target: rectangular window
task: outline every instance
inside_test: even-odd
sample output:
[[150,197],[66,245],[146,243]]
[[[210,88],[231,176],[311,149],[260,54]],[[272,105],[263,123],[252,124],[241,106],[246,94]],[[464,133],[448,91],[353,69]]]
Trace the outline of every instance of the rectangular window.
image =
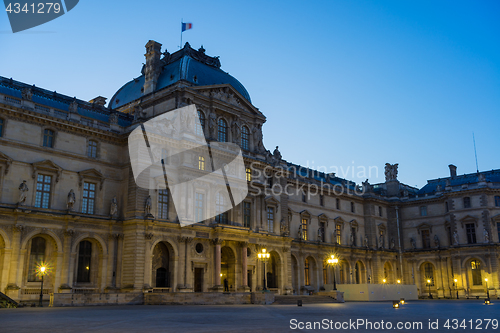
[[473,285],[482,285],[483,281],[482,280],[481,271],[480,262],[476,260],[472,260],[471,263],[471,271],[472,275]]
[[354,227],[351,228],[352,240],[352,246],[357,246],[356,241],[356,228]]
[[336,198],[336,209],[339,210],[340,210],[340,199]]
[[198,169],[204,171],[205,169],[205,158],[203,156],[199,156],[199,157]]
[[3,135],[4,121],[3,119],[0,119],[0,137],[4,136]]
[[251,216],[251,203],[249,202],[244,202],[243,205],[243,217],[244,227],[249,228],[250,228]]
[[97,142],[93,140],[89,140],[88,143],[87,156],[92,158],[96,158],[97,156]]
[[39,174],[37,178],[36,196],[35,201],[35,207],[42,208],[49,208],[50,201],[51,183],[52,176],[46,175],[41,175]]
[[476,243],[476,239],[475,224],[473,223],[468,223],[465,225],[466,227],[467,240],[468,244],[474,244]]
[[325,222],[320,222],[321,239],[322,242],[325,242]]
[[319,199],[321,207],[322,206],[324,206],[324,196],[320,194]]
[[463,200],[463,204],[464,208],[470,208],[471,206],[471,202],[470,197],[465,197]]
[[[432,265],[433,264],[427,263],[424,267],[424,276],[426,280],[425,282],[426,282],[426,287],[429,286],[434,286],[434,269]],[[430,284],[429,282],[426,281],[428,280],[430,280]]]
[[306,194],[304,193],[302,193],[302,200],[305,204],[306,200]]
[[326,284],[327,284],[327,265],[325,264],[323,264],[323,285]]
[[53,147],[54,139],[54,131],[53,131],[49,129],[45,129],[44,132],[43,142],[43,146],[46,147],[52,148]]
[[272,207],[268,207],[267,212],[267,213],[268,231],[272,233],[273,231],[274,233],[274,208]]
[[500,207],[500,196],[495,196],[494,199],[495,205],[496,207]]
[[380,209],[378,209],[379,211],[379,216],[382,217],[382,207],[381,206],[377,207]]
[[308,224],[308,220],[306,219],[302,219],[302,225],[301,223],[302,233],[302,239],[306,241],[308,240],[307,230]]
[[200,222],[204,220],[204,194],[200,193],[196,193],[195,196],[195,217],[196,221]]
[[305,281],[304,281],[306,286],[309,286],[310,284],[309,266],[309,260],[307,259],[305,260],[304,269],[304,275]]
[[343,227],[339,224],[337,224],[336,227],[336,243],[340,245],[341,245],[341,227]]
[[252,179],[252,172],[251,168],[246,168],[246,179],[247,181],[251,181]]
[[95,202],[95,193],[96,185],[93,183],[84,182],[83,192],[82,207],[82,213],[90,214],[94,214]]
[[430,236],[430,231],[428,230],[421,230],[422,240],[423,248],[427,249],[431,247]]
[[355,206],[354,202],[351,202],[351,212],[354,213],[355,211]]
[[425,206],[421,206],[420,209],[420,216],[427,216],[427,207]]
[[161,219],[168,219],[168,206],[169,200],[168,191],[167,189],[163,189],[158,191],[158,218]]
[[449,212],[449,206],[448,202],[445,202],[445,212]]
[[497,222],[497,226],[498,238],[499,243],[500,241],[500,222]]

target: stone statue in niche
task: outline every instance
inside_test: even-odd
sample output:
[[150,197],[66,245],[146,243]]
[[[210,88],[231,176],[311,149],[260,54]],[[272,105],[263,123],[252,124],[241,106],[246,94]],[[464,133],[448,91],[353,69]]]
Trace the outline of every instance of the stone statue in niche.
[[395,249],[395,242],[394,238],[391,238],[390,243],[390,249]]
[[288,232],[288,227],[287,223],[285,219],[281,219],[280,223],[280,227],[281,235],[284,236],[288,236],[289,230]]
[[385,166],[385,175],[386,181],[395,180],[397,179],[398,169],[398,163],[391,165],[390,163],[386,163]]
[[73,189],[71,189],[68,194],[67,199],[67,209],[70,211],[72,211],[74,207],[74,205],[76,201],[76,197]]
[[484,243],[489,243],[489,234],[487,230],[485,228],[483,232]]
[[217,137],[216,132],[217,132],[216,117],[215,113],[211,112],[209,116],[209,130],[210,138],[214,139]]
[[151,196],[148,196],[145,202],[145,206],[144,211],[145,209],[145,217],[152,216],[151,211],[152,205],[152,201]]
[[117,215],[118,211],[117,199],[115,195],[111,201],[110,210],[110,216],[113,217],[116,215]]
[[363,246],[366,248],[368,248],[368,238],[366,235],[363,242]]
[[323,233],[321,228],[318,228],[317,236],[317,240],[318,242],[322,242],[323,237]]
[[256,125],[258,126],[254,127],[252,131],[253,135],[254,145],[255,151],[261,153],[265,150],[263,146],[263,137],[261,127],[261,125]]
[[413,251],[414,250],[416,249],[416,242],[414,238],[411,238],[410,241]]
[[237,117],[235,117],[231,125],[232,136],[233,138],[233,142],[237,144],[240,144],[241,140],[241,129],[240,124]]
[[385,248],[385,243],[384,236],[382,233],[379,237],[379,248]]
[[301,227],[299,227],[298,232],[298,239],[301,240],[303,239],[303,232]]
[[459,237],[457,232],[455,231],[454,230],[453,237],[453,245],[459,245]]
[[19,198],[18,205],[24,205],[26,201],[29,189],[27,185],[26,180],[22,180],[24,181],[19,185],[19,189],[20,193]]
[[435,247],[439,248],[440,246],[440,241],[438,236],[437,233],[434,237],[434,241]]

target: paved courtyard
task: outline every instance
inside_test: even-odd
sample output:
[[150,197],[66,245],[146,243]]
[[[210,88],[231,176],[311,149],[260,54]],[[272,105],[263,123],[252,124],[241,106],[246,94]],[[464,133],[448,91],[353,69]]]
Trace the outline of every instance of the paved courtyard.
[[[499,303],[486,306],[481,300],[422,300],[410,302],[398,309],[393,309],[390,302],[350,302],[342,304],[315,304],[299,307],[295,305],[273,305],[173,306],[113,306],[93,307],[0,309],[0,332],[141,332],[266,332],[312,331],[307,329],[307,322],[321,322],[324,329],[342,332],[349,331],[372,332],[431,332],[470,331],[471,319],[474,328],[482,328],[481,332],[500,332],[499,325],[495,330],[492,321],[487,329],[485,319],[493,319],[500,320],[500,300],[493,300]],[[397,322],[422,323],[422,328],[396,329]],[[450,321],[450,329],[443,327],[447,319],[457,319],[457,329],[453,329],[454,322]],[[438,321],[438,330],[428,329],[429,321],[434,322]],[[393,328],[387,329],[387,321],[392,323]],[[361,324],[355,331],[353,322]],[[478,326],[478,319],[483,319],[482,323]],[[384,324],[375,329],[383,320]]]

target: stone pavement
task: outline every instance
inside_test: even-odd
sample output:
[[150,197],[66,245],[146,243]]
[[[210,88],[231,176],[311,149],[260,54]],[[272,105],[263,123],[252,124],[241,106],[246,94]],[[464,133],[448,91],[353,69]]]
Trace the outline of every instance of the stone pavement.
[[[398,309],[393,309],[391,302],[355,302],[324,304],[311,304],[300,307],[293,305],[229,305],[210,306],[206,305],[196,306],[108,306],[92,307],[0,309],[0,332],[131,332],[272,332],[309,331],[305,329],[291,329],[290,321],[295,318],[298,322],[320,322],[325,318],[330,326],[330,320],[337,323],[361,320],[368,320],[374,325],[371,330],[361,325],[356,331],[361,332],[448,332],[456,331],[470,332],[470,322],[466,322],[467,328],[447,329],[443,326],[448,319],[468,320],[473,319],[475,328],[477,319],[493,319],[500,320],[500,300],[492,300],[493,304],[486,306],[482,300],[420,300],[410,302]],[[422,329],[381,329],[375,330],[375,326],[383,320],[386,326],[389,320],[395,326],[397,322],[422,322]],[[490,322],[489,329],[483,321],[481,332],[500,332],[500,325],[495,331]],[[438,319],[439,330],[428,329],[429,318],[433,323]],[[339,332],[354,331],[350,325],[351,329],[330,329]]]

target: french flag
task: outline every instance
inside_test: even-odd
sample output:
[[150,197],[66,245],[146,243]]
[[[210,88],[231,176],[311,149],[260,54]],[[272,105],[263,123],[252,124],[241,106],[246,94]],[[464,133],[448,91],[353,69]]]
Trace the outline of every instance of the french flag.
[[182,32],[186,31],[187,30],[192,29],[192,23],[182,23]]

